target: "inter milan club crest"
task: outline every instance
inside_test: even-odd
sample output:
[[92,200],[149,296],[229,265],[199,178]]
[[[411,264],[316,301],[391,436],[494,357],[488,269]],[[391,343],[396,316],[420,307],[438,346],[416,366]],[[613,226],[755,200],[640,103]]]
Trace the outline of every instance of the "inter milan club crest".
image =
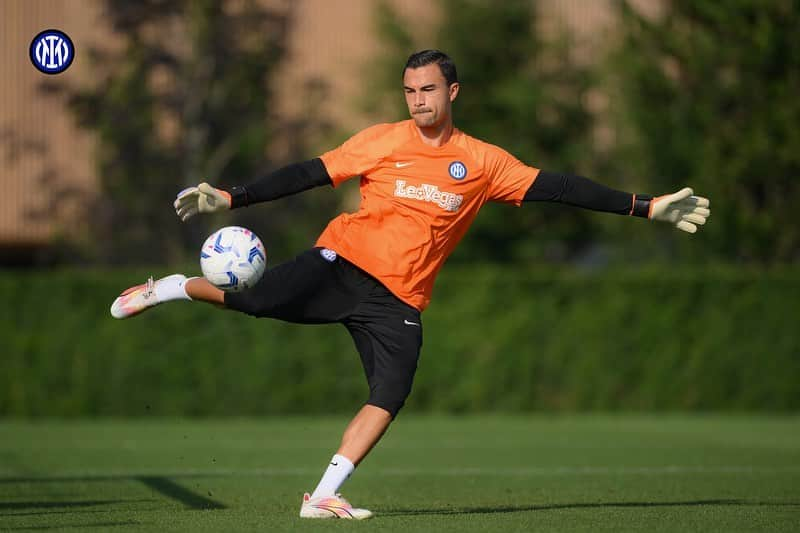
[[458,180],[462,180],[466,177],[467,173],[466,166],[462,162],[458,161],[453,161],[449,166],[449,173],[452,178]]
[[31,62],[40,72],[51,75],[60,73],[66,70],[72,64],[75,53],[75,49],[72,41],[66,33],[56,29],[48,29],[37,34],[32,41],[29,48],[29,54]]

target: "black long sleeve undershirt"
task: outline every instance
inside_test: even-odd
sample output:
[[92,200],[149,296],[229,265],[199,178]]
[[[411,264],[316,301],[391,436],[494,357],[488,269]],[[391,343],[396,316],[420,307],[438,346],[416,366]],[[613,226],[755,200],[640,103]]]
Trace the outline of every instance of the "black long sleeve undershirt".
[[557,202],[593,210],[614,213],[622,215],[647,216],[651,197],[646,195],[637,195],[613,189],[581,176],[540,170],[539,174],[525,195],[523,201],[538,201]]
[[263,175],[247,185],[233,187],[227,191],[231,194],[231,208],[243,207],[251,204],[273,200],[301,192],[319,186],[332,184],[331,179],[321,159],[315,158],[307,161],[291,164]]
[[[594,210],[619,214],[647,217],[651,197],[646,195],[635,195],[610,188],[581,176],[553,172],[542,170],[525,195],[523,201],[539,201],[556,202]],[[247,185],[233,187],[228,191],[232,198],[231,208],[236,208],[289,196],[316,187],[333,183],[321,159],[315,158],[307,161],[291,164],[264,175]]]

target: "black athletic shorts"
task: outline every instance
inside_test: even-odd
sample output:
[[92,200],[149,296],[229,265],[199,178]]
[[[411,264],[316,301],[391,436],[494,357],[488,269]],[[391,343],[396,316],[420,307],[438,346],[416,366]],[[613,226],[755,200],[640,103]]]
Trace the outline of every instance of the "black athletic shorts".
[[261,280],[251,289],[238,293],[225,293],[225,306],[257,317],[270,317],[290,322],[307,324],[342,323],[350,333],[360,355],[370,389],[368,403],[387,410],[394,417],[403,405],[410,392],[422,344],[422,324],[420,312],[399,299],[377,280],[331,250],[324,248],[314,248],[302,253],[292,260],[267,270]]

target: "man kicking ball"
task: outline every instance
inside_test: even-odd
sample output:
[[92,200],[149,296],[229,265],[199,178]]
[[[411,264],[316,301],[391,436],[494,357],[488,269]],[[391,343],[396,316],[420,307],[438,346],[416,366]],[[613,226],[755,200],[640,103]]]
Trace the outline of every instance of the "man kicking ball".
[[673,194],[656,197],[614,190],[580,176],[542,170],[524,164],[500,148],[467,135],[453,126],[452,106],[460,90],[454,62],[441,51],[427,50],[410,55],[403,71],[403,88],[411,120],[369,127],[320,157],[294,164],[268,174],[247,185],[222,190],[203,183],[180,192],[173,206],[183,222],[200,213],[209,213],[272,200],[323,185],[337,186],[351,177],[360,176],[361,203],[356,213],[339,215],[329,223],[313,247],[288,262],[269,269],[254,288],[238,293],[225,293],[202,278],[190,278],[177,274],[128,289],[114,301],[110,313],[116,318],[127,318],[164,302],[183,299],[208,302],[257,317],[266,317],[304,324],[341,323],[351,332],[369,384],[369,398],[346,428],[339,446],[313,493],[303,495],[300,517],[363,519],[372,516],[371,511],[352,507],[337,491],[375,445],[404,404],[412,386],[423,338],[422,311],[427,307],[437,273],[466,232],[484,203],[501,202],[519,206],[525,202],[558,202],[589,209],[667,222],[690,234],[710,216],[709,201],[685,188]]

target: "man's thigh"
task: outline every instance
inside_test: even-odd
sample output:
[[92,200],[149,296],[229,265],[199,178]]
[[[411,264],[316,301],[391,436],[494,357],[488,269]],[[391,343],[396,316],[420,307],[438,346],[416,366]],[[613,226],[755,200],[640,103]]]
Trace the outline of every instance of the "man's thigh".
[[269,317],[291,322],[312,324],[338,322],[346,318],[355,307],[358,301],[357,291],[344,282],[339,272],[339,265],[324,258],[320,248],[313,248],[288,261],[267,270],[261,280],[251,289],[237,293],[225,293],[225,306],[258,317]]
[[403,405],[411,390],[418,363],[422,342],[422,321],[418,311],[400,301],[381,286],[372,296],[362,300],[356,310],[345,322],[358,349],[370,388],[370,395],[368,403],[385,409],[395,416]]

